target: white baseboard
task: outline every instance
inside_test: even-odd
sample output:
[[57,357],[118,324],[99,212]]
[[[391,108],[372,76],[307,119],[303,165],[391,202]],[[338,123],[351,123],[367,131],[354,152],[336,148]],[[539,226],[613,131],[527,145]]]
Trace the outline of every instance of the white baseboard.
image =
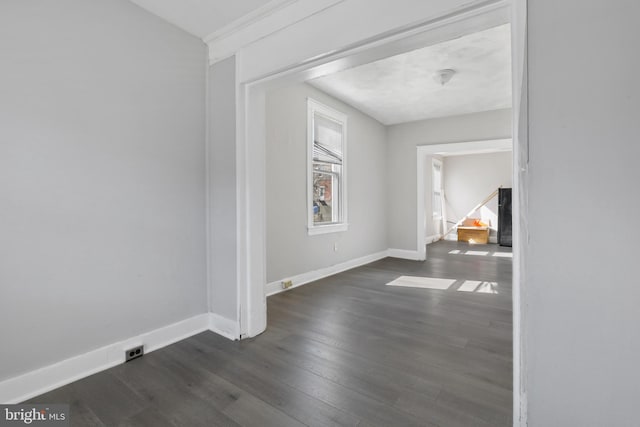
[[414,260],[418,261],[422,260],[417,250],[412,250],[392,249],[388,249],[388,255],[389,257],[405,259],[410,260]]
[[436,235],[427,236],[425,239],[426,244],[434,243],[442,238],[442,234],[434,234]]
[[208,329],[211,331],[231,340],[238,340],[240,336],[240,330],[238,322],[221,316],[214,313],[209,313],[209,318]]
[[[267,297],[320,279],[367,264],[379,260],[388,256],[388,251],[383,251],[376,253],[320,269],[272,282],[267,284],[265,290]],[[282,287],[282,281],[291,280],[293,284],[290,288],[284,289]]]
[[210,314],[201,314],[179,322],[121,341],[100,348],[18,376],[0,382],[0,403],[7,404],[16,404],[88,376],[123,363],[125,359],[125,350],[138,345],[144,345],[146,354],[204,331],[210,329]]

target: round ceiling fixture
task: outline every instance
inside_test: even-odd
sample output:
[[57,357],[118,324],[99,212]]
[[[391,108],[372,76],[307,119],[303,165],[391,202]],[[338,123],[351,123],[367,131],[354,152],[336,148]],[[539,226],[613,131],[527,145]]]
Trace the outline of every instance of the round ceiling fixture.
[[444,85],[449,82],[456,73],[457,72],[453,69],[443,69],[436,71],[435,80],[442,85]]

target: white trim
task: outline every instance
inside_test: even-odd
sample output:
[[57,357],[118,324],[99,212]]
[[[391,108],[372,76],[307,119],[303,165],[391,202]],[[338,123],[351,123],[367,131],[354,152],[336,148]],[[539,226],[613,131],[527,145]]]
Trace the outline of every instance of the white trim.
[[209,62],[212,64],[233,55],[242,48],[258,40],[292,25],[306,18],[336,5],[345,0],[273,0],[263,6],[247,14],[218,30],[204,37],[203,41],[209,46]]
[[[267,284],[265,288],[266,295],[269,296],[312,282],[367,264],[388,257],[388,252],[386,250],[344,262],[320,269],[275,281]],[[286,289],[282,289],[282,282],[288,280],[292,281],[293,285]]]
[[442,234],[435,234],[426,237],[425,240],[427,243],[427,244],[436,242],[442,238]]
[[420,261],[424,261],[426,258],[426,251],[423,255],[418,251],[411,250],[395,249],[390,248],[388,251],[388,256],[390,257],[411,260]]
[[[348,185],[347,181],[348,169],[348,161],[347,157],[348,145],[348,118],[347,114],[319,102],[312,98],[307,98],[307,208],[307,227],[309,236],[338,232],[347,231],[348,227]],[[340,176],[340,182],[338,190],[338,201],[339,221],[331,224],[321,225],[315,225],[313,217],[313,158],[314,136],[314,120],[316,113],[333,121],[340,123],[342,127],[342,172]]]
[[418,149],[416,157],[417,193],[417,198],[416,237],[416,250],[419,258],[426,259],[426,240],[425,240],[427,216],[425,206],[426,201],[425,190],[425,169],[426,155],[421,155],[419,148]]
[[231,319],[226,318],[214,313],[209,313],[208,324],[208,329],[211,331],[231,340],[238,340],[240,337],[240,326],[238,322]]
[[0,402],[7,404],[15,404],[29,399],[80,379],[125,362],[125,349],[144,344],[146,353],[159,349],[209,329],[209,314],[202,314],[114,343],[61,361],[53,364],[0,382]]
[[210,43],[223,38],[233,33],[241,30],[254,24],[280,9],[281,9],[286,7],[299,0],[272,0],[258,8],[253,10],[228,24],[209,34],[202,38],[205,43]]
[[525,273],[526,269],[526,252],[528,241],[528,170],[529,156],[528,75],[527,14],[528,0],[512,0],[511,20],[512,42],[512,90],[513,162],[513,228],[513,286],[512,290],[513,314],[513,427],[526,427],[528,423],[527,370],[525,330],[527,318],[525,309],[526,293]]
[[247,145],[247,138],[249,134],[246,118],[248,112],[244,105],[250,105],[248,99],[249,95],[244,86],[237,83],[240,70],[239,58],[236,54],[234,59],[236,67],[234,78],[234,83],[236,87],[235,101],[236,105],[236,190],[236,280],[237,284],[236,291],[237,305],[236,310],[239,326],[239,336],[241,337],[248,334],[249,305],[248,279],[249,267],[248,263],[250,242],[246,234],[249,228],[246,197],[249,192],[247,186],[249,175],[246,168],[248,162]]
[[[255,336],[266,330],[266,297],[264,293],[266,280],[266,188],[265,184],[266,168],[266,141],[264,137],[265,121],[265,103],[266,95],[263,87],[240,83],[237,94],[237,149],[236,153],[237,223],[238,246],[237,250],[238,278],[238,310],[242,338]],[[239,68],[238,56],[235,62]]]
[[[298,73],[296,81],[305,81],[339,71],[370,63],[399,54],[460,37],[472,31],[479,31],[509,22],[509,5],[511,0],[474,0],[470,3],[435,15],[424,16],[420,19],[370,37],[353,42],[319,54],[309,52],[309,57],[300,56],[298,62],[257,68],[249,67],[244,68],[241,81],[245,83],[264,83],[272,79],[287,77],[290,83],[294,73]],[[300,29],[305,26],[299,26],[290,32],[306,36]],[[248,54],[254,56],[255,51]]]
[[338,232],[343,232],[348,230],[348,223],[337,223],[333,224],[314,226],[308,227],[308,235],[311,236],[331,233]]
[[207,312],[212,310],[213,265],[212,267],[213,241],[212,222],[213,214],[212,185],[213,181],[212,176],[213,169],[211,155],[212,151],[211,130],[211,115],[210,76],[211,72],[209,64],[205,64],[205,193],[205,207],[206,221],[205,225],[206,249],[206,282]]
[[113,367],[125,362],[125,350],[140,345],[144,345],[145,354],[159,349],[208,330],[232,340],[239,340],[239,326],[237,322],[212,313],[205,313],[117,342],[102,347],[0,382],[0,403],[7,404],[13,404],[18,403],[102,371]]
[[439,144],[422,145],[418,146],[423,151],[432,155],[439,155],[445,157],[450,156],[476,154],[500,152],[505,151],[512,151],[512,138],[502,138],[498,139],[482,140],[445,143]]

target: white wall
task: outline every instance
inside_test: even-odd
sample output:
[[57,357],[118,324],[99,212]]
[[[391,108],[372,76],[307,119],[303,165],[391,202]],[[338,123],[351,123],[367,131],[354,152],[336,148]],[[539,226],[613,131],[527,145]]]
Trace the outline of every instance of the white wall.
[[209,87],[209,115],[208,171],[210,252],[209,257],[209,290],[210,308],[213,313],[233,321],[237,321],[237,278],[236,175],[236,111],[234,102],[229,102],[228,99],[235,99],[235,75],[236,69],[235,56],[210,66],[208,79]]
[[637,71],[640,66],[637,44],[640,34],[637,18],[640,14],[640,3],[631,1],[586,2],[570,0],[562,2],[530,1],[528,22],[529,68],[529,184],[528,210],[529,229],[524,288],[526,379],[529,408],[529,426],[630,426],[638,423],[640,332],[640,290],[637,265],[640,228],[633,226],[640,204],[638,195],[640,147],[638,143],[640,88]]
[[0,254],[0,380],[205,312],[206,308],[205,257],[205,51],[203,43],[124,0],[6,1],[0,2]]
[[[353,108],[306,84],[296,84],[268,93],[266,101],[266,123],[267,145],[266,155],[267,241],[267,281],[271,282],[357,258],[387,249],[386,218],[386,133],[383,125]],[[349,229],[345,232],[308,236],[307,229],[307,96],[348,115],[347,158],[346,170],[347,180]],[[334,243],[338,250],[334,252]]]
[[[443,143],[462,142],[478,140],[510,138],[511,134],[511,109],[505,109],[465,115],[434,119],[395,125],[387,128],[387,156],[389,180],[388,185],[389,205],[395,207],[388,212],[388,239],[390,248],[416,251],[417,195],[417,168],[416,164],[417,146]],[[430,163],[425,172],[428,189],[430,184]],[[430,206],[430,195],[426,199]]]
[[[467,213],[499,187],[512,188],[512,152],[507,152],[490,153],[456,156],[449,156],[444,158],[444,174],[443,179],[447,204],[447,220],[455,223],[464,217]],[[481,218],[490,224],[492,241],[497,237],[498,216],[498,197],[496,196],[483,207],[470,216],[477,218]],[[455,237],[455,231],[450,234]],[[448,228],[453,225],[449,224]]]

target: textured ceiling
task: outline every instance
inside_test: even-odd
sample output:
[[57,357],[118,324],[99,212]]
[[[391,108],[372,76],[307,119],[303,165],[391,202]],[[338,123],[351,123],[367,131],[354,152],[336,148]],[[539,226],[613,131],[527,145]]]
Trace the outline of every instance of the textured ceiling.
[[197,37],[202,38],[222,28],[245,15],[273,1],[266,0],[143,0],[130,0],[134,3]]
[[[511,75],[510,24],[500,26],[346,70],[311,80],[310,84],[366,113],[386,125],[511,107]],[[456,73],[448,84],[442,85],[435,77],[439,69],[454,69]]]

